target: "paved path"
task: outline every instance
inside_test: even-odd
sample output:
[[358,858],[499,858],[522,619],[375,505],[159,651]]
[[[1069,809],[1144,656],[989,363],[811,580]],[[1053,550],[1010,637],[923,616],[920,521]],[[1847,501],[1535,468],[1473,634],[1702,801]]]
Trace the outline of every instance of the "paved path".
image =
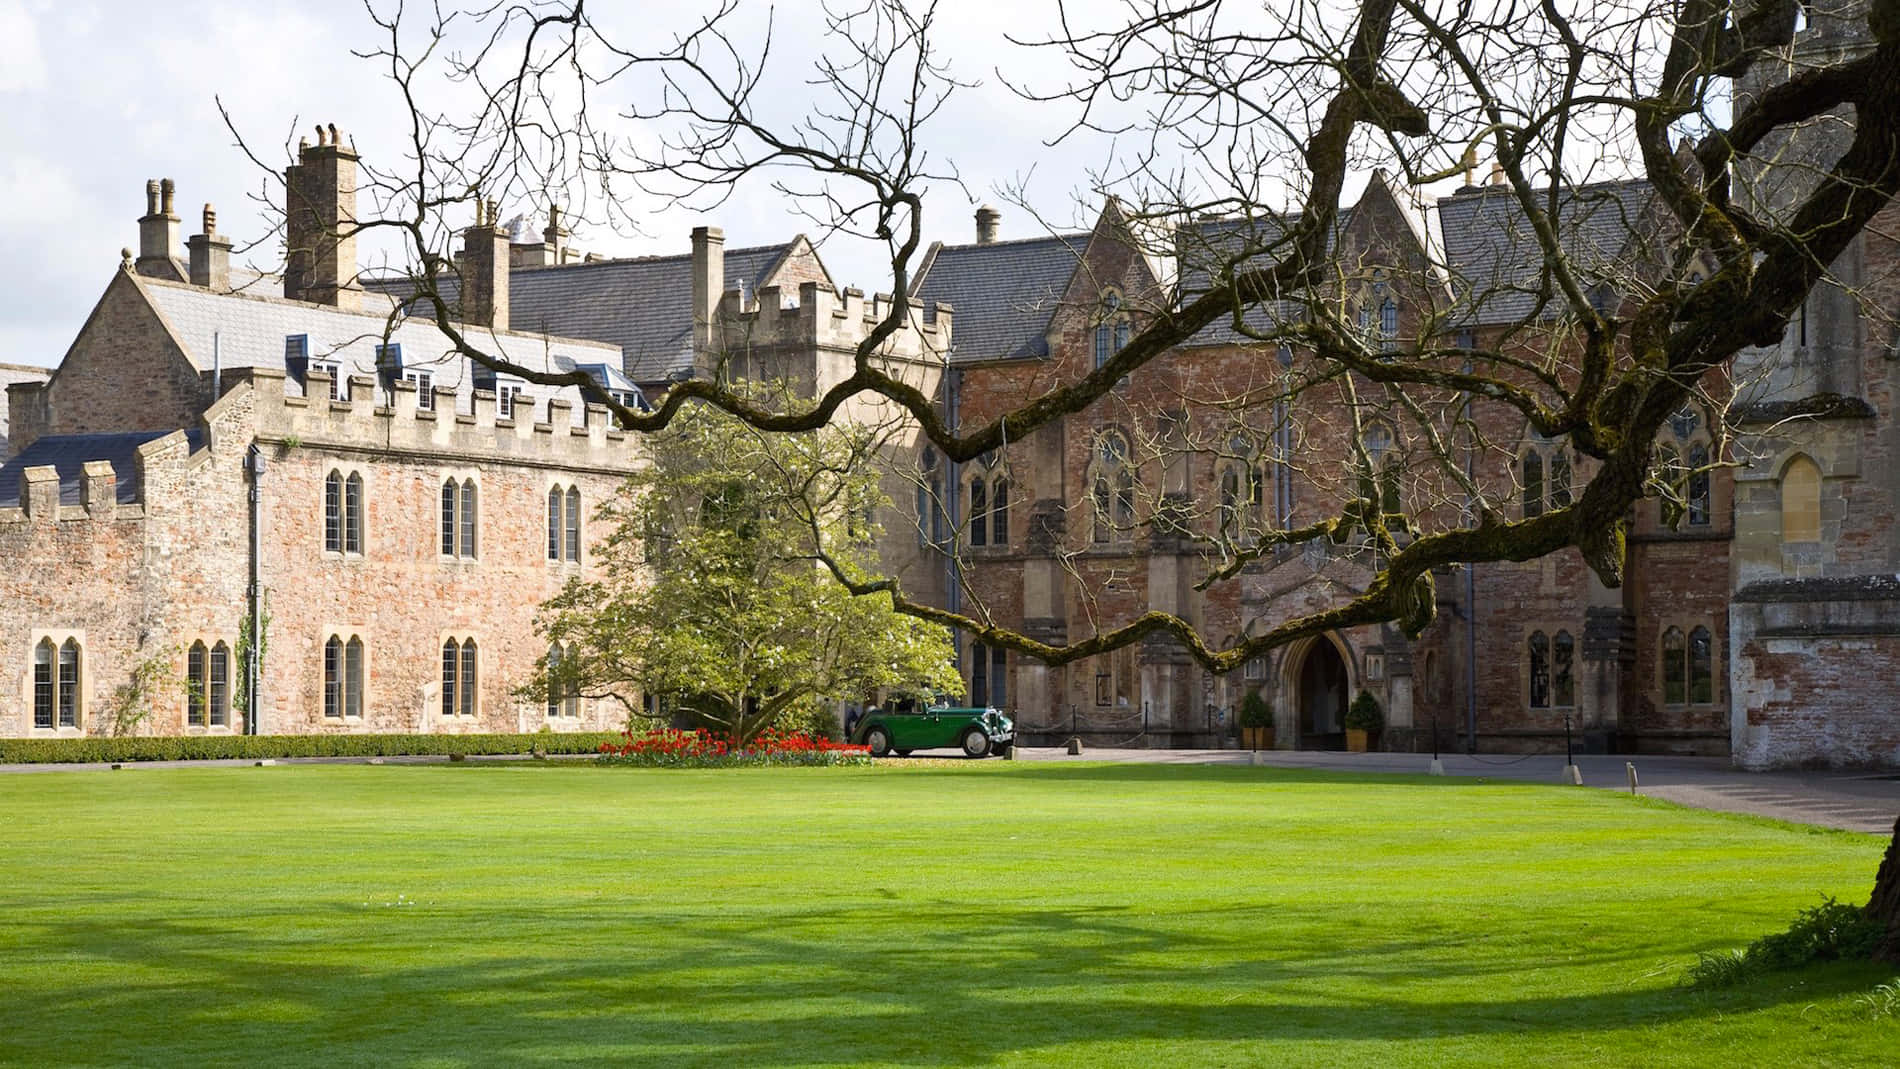
[[[1733,769],[1724,758],[1580,756],[1576,757],[1585,787],[1628,791],[1627,763],[1636,766],[1640,794],[1701,808],[1743,813],[1827,827],[1882,834],[1891,832],[1900,809],[1900,773],[1752,773]],[[1259,763],[1274,767],[1369,773],[1428,773],[1429,755],[1277,751],[1260,751]],[[1077,758],[1058,748],[1017,748],[1017,759],[1038,762],[1111,761],[1177,764],[1252,764],[1255,754],[1238,750],[1088,749]],[[1446,775],[1550,783],[1564,783],[1562,756],[1443,755],[1443,768]],[[240,767],[257,763],[247,760],[130,763],[127,770],[187,767]],[[0,765],[0,773],[108,770],[109,765]],[[368,763],[372,758],[282,758],[278,764],[323,764]],[[447,762],[441,755],[373,759],[390,765]],[[471,762],[525,760],[520,756],[470,757]]]
[[[1575,758],[1585,787],[1628,791],[1627,765],[1635,765],[1639,783],[1637,793],[1695,807],[1748,814],[1853,831],[1890,833],[1900,813],[1900,774],[1856,772],[1758,773],[1734,770],[1726,759],[1658,756],[1579,756]],[[1260,751],[1259,762],[1274,767],[1373,773],[1429,773],[1431,757],[1423,754],[1353,754],[1334,751]],[[1562,755],[1449,755],[1441,757],[1445,775],[1552,783],[1566,783]],[[1252,752],[1224,750],[1140,750],[1088,749],[1078,758],[1058,748],[1018,748],[1018,759],[1030,761],[1110,760],[1165,763],[1250,764],[1254,759]]]

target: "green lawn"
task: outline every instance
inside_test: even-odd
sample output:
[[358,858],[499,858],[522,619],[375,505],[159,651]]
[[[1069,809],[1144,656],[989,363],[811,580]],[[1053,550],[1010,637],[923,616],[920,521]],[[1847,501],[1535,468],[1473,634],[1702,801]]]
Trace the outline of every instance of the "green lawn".
[[1697,951],[1742,944],[1826,895],[1865,900],[1882,840],[1692,811],[1599,791],[1418,778],[1367,778],[1259,769],[987,763],[844,770],[651,771],[552,764],[236,768],[0,776],[0,1063],[31,1065],[712,1065],[1445,1065],[1892,1065],[1900,1049],[1900,1021],[1871,1019],[1853,998],[1892,974],[1866,965],[1816,968],[1714,995],[1684,991],[1677,981]]

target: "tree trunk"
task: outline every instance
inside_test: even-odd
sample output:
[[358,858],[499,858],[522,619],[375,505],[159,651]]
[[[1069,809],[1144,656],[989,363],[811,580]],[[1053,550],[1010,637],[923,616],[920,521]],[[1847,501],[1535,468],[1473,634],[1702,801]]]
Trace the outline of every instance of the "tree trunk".
[[1900,963],[1900,819],[1896,819],[1894,834],[1877,873],[1874,889],[1866,909],[1869,916],[1884,922],[1886,934],[1875,955],[1878,960]]

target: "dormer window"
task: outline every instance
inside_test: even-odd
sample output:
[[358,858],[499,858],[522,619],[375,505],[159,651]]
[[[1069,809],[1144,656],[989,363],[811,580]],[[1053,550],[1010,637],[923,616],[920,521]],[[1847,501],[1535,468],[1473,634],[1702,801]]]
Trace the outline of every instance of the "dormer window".
[[375,362],[379,378],[387,388],[400,378],[403,365],[401,343],[375,345]]
[[335,361],[321,360],[308,362],[309,374],[325,374],[330,377],[329,392],[329,400],[334,401],[348,400],[347,380],[344,376],[341,364]]
[[404,372],[403,379],[417,388],[417,407],[421,410],[434,410],[433,383],[433,376],[431,372],[421,371]]
[[309,371],[309,340],[306,334],[286,336],[284,359],[286,374],[300,385],[304,384]]

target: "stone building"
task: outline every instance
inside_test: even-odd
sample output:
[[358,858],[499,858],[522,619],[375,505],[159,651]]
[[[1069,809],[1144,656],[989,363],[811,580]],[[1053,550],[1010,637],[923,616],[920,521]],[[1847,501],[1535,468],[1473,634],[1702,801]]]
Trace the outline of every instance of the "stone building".
[[[1167,638],[1054,670],[974,643],[962,655],[974,698],[1017,707],[1029,734],[1166,746],[1217,744],[1245,692],[1258,689],[1275,703],[1278,746],[1337,748],[1347,699],[1364,688],[1385,706],[1389,749],[1561,750],[1565,747],[1730,755],[1747,765],[1900,763],[1900,712],[1846,679],[1889,675],[1896,590],[1887,388],[1893,341],[1864,337],[1877,320],[1838,291],[1859,286],[1874,308],[1892,308],[1889,240],[1869,231],[1792,328],[1788,345],[1743,361],[1735,406],[1722,382],[1670,420],[1657,446],[1666,468],[1683,474],[1674,501],[1643,501],[1633,518],[1621,588],[1605,588],[1576,552],[1457,570],[1437,576],[1438,619],[1414,642],[1391,626],[1344,629],[1279,650],[1224,678],[1205,672]],[[1045,641],[1073,641],[1158,608],[1181,615],[1214,644],[1345,603],[1373,578],[1371,548],[1354,542],[1275,549],[1231,567],[1235,531],[1313,523],[1372,482],[1426,522],[1458,523],[1469,500],[1428,456],[1417,430],[1387,412],[1352,424],[1367,400],[1318,385],[1300,390],[1294,403],[1250,404],[1249,396],[1277,396],[1298,355],[1249,341],[1243,326],[1217,325],[1132,375],[1102,402],[950,474],[948,555],[961,607]],[[1175,292],[1163,294],[1109,205],[1091,233],[997,242],[995,217],[978,216],[978,242],[932,250],[918,293],[956,305],[959,333],[946,394],[967,427],[1101,364],[1149,314],[1194,295],[1193,249],[1220,245],[1235,227],[1278,227],[1276,219],[1199,221],[1183,231]],[[1430,336],[1459,347],[1561,353],[1569,327],[1532,306],[1538,253],[1511,196],[1472,181],[1427,209],[1378,175],[1335,234],[1340,314],[1396,342]],[[1467,411],[1471,434],[1451,441],[1454,464],[1516,518],[1563,505],[1589,475],[1587,460],[1529,432],[1515,409],[1478,402]],[[1632,291],[1666,225],[1644,183],[1611,182],[1565,190],[1562,209],[1571,256],[1606,302]],[[1198,590],[1211,569],[1229,577]]]
[[[1894,698],[1900,663],[1900,420],[1895,419],[1896,385],[1900,383],[1900,336],[1893,322],[1900,300],[1900,213],[1890,204],[1837,259],[1799,311],[1779,347],[1745,353],[1736,368],[1733,582],[1728,621],[1729,722],[1735,760],[1743,766],[1900,764],[1900,705]],[[1745,188],[1751,209],[1775,219],[1846,149],[1852,113],[1843,108],[1762,148],[1789,167],[1760,168]],[[1855,0],[1839,6],[1803,5],[1802,24],[1785,63],[1760,63],[1735,85],[1738,100],[1752,99],[1774,83],[1818,61],[1837,62],[1868,50],[1866,4]]]
[[[0,549],[13,563],[0,616],[0,656],[15,684],[0,688],[0,734],[53,736],[120,733],[582,730],[624,723],[619,706],[576,698],[536,705],[516,695],[548,650],[532,631],[536,607],[591,565],[592,511],[641,460],[636,441],[572,387],[551,389],[489,370],[455,352],[431,321],[402,306],[403,283],[359,279],[353,236],[357,156],[330,130],[287,170],[286,262],[282,298],[261,295],[273,280],[236,273],[208,205],[202,231],[182,244],[171,182],[149,182],[137,256],[130,251],[51,377],[10,387],[11,450],[0,467]],[[487,204],[463,235],[455,276],[442,287],[470,344],[536,371],[585,372],[625,405],[644,404],[640,381],[659,391],[690,374],[784,380],[809,393],[847,376],[857,346],[890,300],[834,287],[807,241],[726,253],[719,230],[701,227],[689,255],[617,261],[575,254],[557,217],[540,244],[515,244]],[[917,311],[877,359],[924,390],[936,391],[952,315]],[[893,565],[931,593],[941,577],[909,538],[894,539]],[[861,400],[845,417],[893,422],[894,455],[916,454],[916,432]],[[253,619],[262,621],[258,679],[246,677]]]
[[[139,730],[489,730],[605,724],[615,715],[580,702],[530,708],[512,696],[536,660],[532,608],[588,563],[586,512],[638,459],[603,411],[466,364],[422,321],[389,316],[416,280],[359,283],[341,223],[353,214],[354,156],[330,137],[291,167],[285,298],[252,296],[209,217],[182,260],[169,188],[153,185],[140,238],[52,379],[10,388],[12,455],[0,469],[0,548],[16,563],[0,625],[0,662],[18,673],[0,693],[0,732],[19,734],[108,731],[116,694],[148,664],[189,682]],[[1568,736],[1581,747],[1729,755],[1742,765],[1900,765],[1900,716],[1885,685],[1900,669],[1900,468],[1893,416],[1898,212],[1889,210],[1838,260],[1777,347],[1751,352],[1668,423],[1656,444],[1674,496],[1636,506],[1620,588],[1605,588],[1575,551],[1435,575],[1436,620],[1415,640],[1388,626],[1346,628],[1295,644],[1216,677],[1167,637],[1056,669],[965,639],[959,648],[972,700],[1012,708],[1031,743],[1069,736],[1153,746],[1218,745],[1247,691],[1272,698],[1281,747],[1338,747],[1346,701],[1366,689],[1385,706],[1387,749],[1561,750]],[[1371,495],[1433,524],[1463,523],[1479,505],[1516,518],[1563,506],[1590,475],[1587,459],[1530,432],[1514,408],[1480,400],[1447,416],[1457,432],[1434,441],[1401,402],[1346,379],[1300,382],[1305,355],[1249,336],[1299,309],[1271,305],[1206,330],[1120,382],[1102,401],[969,464],[948,464],[898,412],[856,398],[842,418],[888,427],[885,563],[911,594],[1052,642],[1073,641],[1157,609],[1179,614],[1215,645],[1351,600],[1375,577],[1377,551],[1361,537],[1273,549],[1257,533],[1335,516],[1342,500]],[[1100,366],[1146,323],[1207,286],[1209,258],[1272,245],[1285,219],[1198,219],[1179,228],[1173,262],[1158,270],[1111,201],[1090,231],[1005,241],[995,209],[978,210],[975,242],[933,246],[900,298],[838,288],[806,239],[733,250],[709,227],[677,255],[611,261],[578,253],[556,213],[538,243],[515,242],[485,207],[438,294],[479,343],[533,367],[583,371],[635,405],[689,377],[779,381],[810,397],[845,379],[867,330],[901,298],[907,324],[874,359],[969,427]],[[1330,234],[1328,308],[1369,338],[1562,359],[1573,329],[1536,298],[1539,255],[1512,196],[1473,179],[1432,203],[1378,174]],[[1594,300],[1614,304],[1643,285],[1670,223],[1643,182],[1604,182],[1562,191],[1564,238]],[[1805,60],[1864,48],[1851,24],[1822,14],[1803,27],[1785,65],[1762,64],[1736,87],[1744,100]],[[255,716],[234,674],[254,603],[271,618]],[[1770,215],[1800,189],[1801,168],[1753,173],[1741,193]],[[1770,146],[1782,158],[1829,159],[1844,135],[1837,121]]]
[[[305,148],[291,173],[293,266],[281,298],[256,294],[260,280],[234,277],[211,211],[181,262],[171,183],[151,183],[137,258],[129,254],[48,380],[9,388],[13,455],[0,468],[0,550],[11,562],[0,607],[0,733],[19,736],[142,733],[573,730],[614,725],[622,714],[591,702],[524,703],[514,693],[546,650],[531,630],[535,605],[589,565],[589,510],[622,481],[636,455],[603,408],[580,405],[575,390],[544,391],[483,375],[426,323],[391,321],[390,302],[356,286],[353,248],[337,229],[353,215],[354,154],[330,142]],[[471,316],[464,326],[484,343],[535,367],[619,366],[618,351],[599,343],[491,329]],[[254,683],[246,674],[255,618],[264,654]]]

